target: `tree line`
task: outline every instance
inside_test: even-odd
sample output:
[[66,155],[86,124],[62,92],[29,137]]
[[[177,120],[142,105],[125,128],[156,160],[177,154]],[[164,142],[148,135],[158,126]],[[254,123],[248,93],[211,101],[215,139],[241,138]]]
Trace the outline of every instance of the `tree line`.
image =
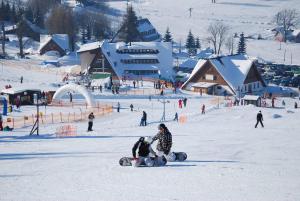
[[[28,0],[25,5],[20,1],[16,3],[11,3],[8,1],[2,0],[0,4],[0,18],[2,34],[1,38],[5,39],[5,30],[4,32],[5,22],[9,22],[16,25],[16,34],[19,40],[20,56],[24,58],[23,47],[23,38],[28,35],[28,24],[31,23],[46,31],[48,34],[68,34],[70,41],[70,45],[72,52],[75,48],[75,43],[80,40],[84,43],[91,39],[101,40],[110,36],[112,31],[110,23],[106,16],[101,13],[84,10],[84,12],[76,12],[71,8],[62,4],[60,0]],[[2,51],[5,56],[5,40],[2,40]]]

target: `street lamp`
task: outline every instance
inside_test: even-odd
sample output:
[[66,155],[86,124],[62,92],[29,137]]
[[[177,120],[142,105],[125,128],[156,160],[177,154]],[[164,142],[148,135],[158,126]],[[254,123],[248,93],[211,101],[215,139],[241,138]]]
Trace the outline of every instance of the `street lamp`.
[[158,99],[159,102],[163,103],[163,112],[162,117],[160,121],[162,122],[166,121],[165,116],[165,105],[166,103],[170,103],[171,102],[167,100],[166,102],[165,97],[166,96],[163,96],[163,100],[162,101]]
[[37,111],[36,120],[30,132],[30,136],[31,135],[36,132],[38,136],[39,134],[39,98],[38,94],[34,94],[34,102],[35,102],[37,107]]

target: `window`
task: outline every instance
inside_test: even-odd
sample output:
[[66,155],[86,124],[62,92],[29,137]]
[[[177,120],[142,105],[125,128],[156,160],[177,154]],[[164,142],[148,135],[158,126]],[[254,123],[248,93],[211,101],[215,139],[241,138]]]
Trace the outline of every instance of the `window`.
[[206,80],[214,80],[214,75],[208,74],[206,74],[205,77]]
[[159,63],[159,60],[157,59],[121,59],[120,61],[121,63],[130,64],[154,64]]
[[[125,49],[121,50],[117,50],[115,51],[119,54],[158,54],[159,52],[159,50],[155,49]],[[107,54],[110,56],[108,52]]]

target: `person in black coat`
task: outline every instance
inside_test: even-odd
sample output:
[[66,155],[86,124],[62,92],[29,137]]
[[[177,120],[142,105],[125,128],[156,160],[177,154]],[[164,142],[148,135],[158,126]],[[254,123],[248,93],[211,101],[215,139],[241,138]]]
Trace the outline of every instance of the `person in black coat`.
[[[134,145],[132,149],[132,153],[134,161],[135,161],[134,166],[138,167],[139,166],[143,164],[150,165],[148,166],[152,166],[154,165],[152,160],[150,158],[150,154],[151,154],[156,157],[157,157],[156,153],[152,150],[150,142],[152,141],[152,138],[150,137],[145,137],[147,138],[141,137],[139,139]],[[136,153],[138,150],[138,156]]]
[[264,126],[262,122],[263,120],[263,116],[260,110],[259,113],[257,115],[257,122],[255,126],[256,129],[259,122],[263,128]]
[[88,132],[91,131],[93,131],[92,126],[93,128],[93,121],[95,117],[93,113],[94,112],[91,112],[88,117]]

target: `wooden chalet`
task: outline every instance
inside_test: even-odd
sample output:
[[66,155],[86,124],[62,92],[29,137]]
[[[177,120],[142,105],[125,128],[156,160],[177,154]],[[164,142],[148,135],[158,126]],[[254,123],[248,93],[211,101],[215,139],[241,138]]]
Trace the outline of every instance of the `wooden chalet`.
[[266,86],[266,85],[260,74],[257,69],[253,61],[249,60],[245,55],[231,55],[233,56],[228,56],[213,58],[205,60],[199,60],[199,61],[190,76],[188,80],[182,85],[182,89],[197,92],[209,94],[214,95],[236,95],[240,97],[246,94],[258,94],[262,92]]
[[64,56],[70,50],[69,45],[69,38],[67,34],[55,34],[51,35],[41,35],[41,39],[40,40],[41,42],[39,52],[42,55],[50,51],[54,51],[58,52],[60,56]]

